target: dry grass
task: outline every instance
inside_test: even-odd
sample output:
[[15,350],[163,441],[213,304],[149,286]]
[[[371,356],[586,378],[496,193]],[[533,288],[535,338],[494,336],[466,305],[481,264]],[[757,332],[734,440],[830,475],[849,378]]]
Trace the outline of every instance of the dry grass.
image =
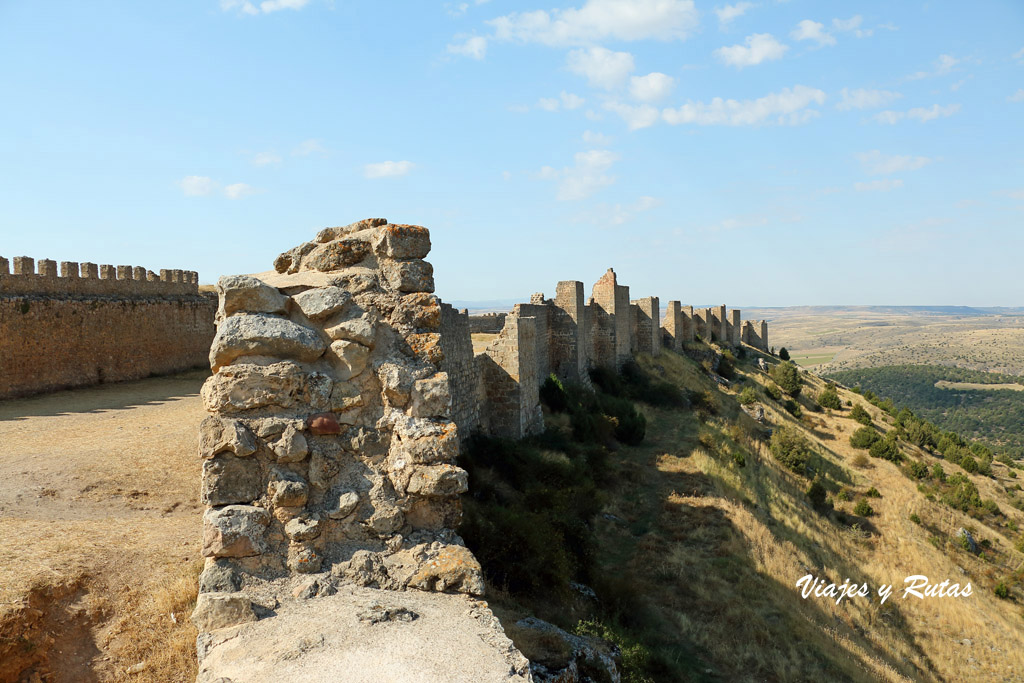
[[[758,427],[738,423],[735,404],[720,393],[720,413],[701,425],[694,415],[644,408],[649,420],[647,442],[622,454],[641,471],[637,485],[612,498],[607,511],[649,531],[637,540],[609,529],[605,541],[609,572],[625,556],[639,595],[658,596],[648,605],[657,620],[678,628],[678,640],[702,651],[716,674],[731,680],[1019,680],[1024,670],[1024,652],[1013,645],[1024,639],[1024,622],[1019,605],[993,596],[992,585],[1023,559],[1012,547],[1016,535],[1004,527],[991,528],[945,505],[927,500],[892,462],[874,460],[870,468],[855,467],[858,451],[849,445],[849,435],[860,425],[848,418],[847,400],[862,401],[859,396],[840,390],[845,409],[795,419],[769,399],[764,406],[772,425],[790,424],[804,430],[820,457],[818,464],[836,490],[845,485],[855,498],[836,504],[849,515],[857,498],[873,485],[883,496],[869,500],[877,513],[857,527],[846,526],[811,509],[805,494],[809,481],[778,467],[756,435]],[[795,581],[808,573],[841,584],[844,579],[867,583],[873,591],[883,584],[894,584],[897,592],[882,606],[877,596],[849,599],[838,605],[826,598],[801,599]],[[905,576],[924,573],[935,581],[971,582],[975,592],[970,598],[900,598]],[[669,380],[694,391],[717,390],[693,362],[668,354],[642,362]],[[1005,560],[1003,568],[960,550],[951,540],[960,526],[973,529],[976,537],[988,539]],[[997,481],[974,476],[982,497],[1000,500],[1001,488]],[[1024,528],[1024,515],[1004,504],[1006,515]],[[745,368],[747,382],[766,383],[764,374]],[[825,383],[810,376],[806,393],[817,394]],[[865,404],[878,425],[888,428],[878,409]],[[922,527],[909,520],[911,512],[923,519]],[[745,466],[737,465],[736,452],[745,454]],[[930,534],[941,538],[937,548],[929,539]],[[930,456],[917,454],[930,465]]]

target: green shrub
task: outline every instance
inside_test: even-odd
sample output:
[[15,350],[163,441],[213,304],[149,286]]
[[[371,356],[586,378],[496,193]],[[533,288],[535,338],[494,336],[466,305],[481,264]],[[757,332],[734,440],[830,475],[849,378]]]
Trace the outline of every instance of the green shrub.
[[837,499],[843,501],[848,501],[852,500],[852,496],[850,491],[847,487],[842,487],[836,496]]
[[773,383],[766,386],[765,391],[768,396],[777,401],[780,401],[782,398],[782,393],[780,389],[776,384]]
[[791,399],[787,399],[784,404],[784,409],[789,413],[795,417],[800,418],[802,414],[802,410],[800,405],[795,401]]
[[1000,509],[995,501],[991,499],[985,499],[982,504],[982,509],[987,513],[991,515],[998,516],[1002,514]]
[[790,361],[790,355],[786,347],[782,347],[779,349],[778,356],[782,361]]
[[915,479],[925,479],[929,478],[929,469],[925,463],[915,460],[911,460],[907,466],[907,473],[910,478]]
[[882,438],[874,428],[865,426],[858,429],[850,436],[850,445],[856,448],[866,449],[870,448],[873,444]]
[[872,485],[865,493],[865,497],[877,498],[881,498],[880,492]]
[[823,508],[825,505],[827,495],[827,491],[823,485],[816,479],[810,486],[806,492],[806,494],[811,503],[814,508],[819,509]]
[[994,588],[994,594],[998,597],[1002,599],[1008,599],[1010,596],[1010,592],[1008,587],[1005,582],[1000,581]]
[[911,513],[909,516],[909,520],[918,525],[922,525],[922,521],[921,518],[915,513]]
[[745,405],[749,405],[758,401],[758,397],[757,393],[753,387],[747,385],[740,393],[738,399],[740,404]]
[[969,478],[961,474],[954,474],[948,478],[948,488],[941,498],[944,503],[963,512],[968,512],[972,509],[982,507],[982,502],[977,488]]
[[965,455],[960,459],[959,464],[967,473],[976,473],[980,470],[977,461],[970,455]]
[[803,435],[800,431],[792,427],[785,426],[774,431],[770,442],[769,449],[775,459],[797,474],[805,475],[807,461],[812,454],[810,442]]
[[789,361],[784,361],[771,368],[770,374],[772,378],[781,389],[786,393],[794,397],[799,395],[802,387],[802,381],[797,366]]
[[894,435],[890,432],[884,439],[880,439],[870,446],[869,453],[872,457],[886,459],[898,464],[902,459],[902,455],[896,442]]
[[946,480],[946,474],[941,464],[939,463],[934,463],[931,470],[931,475],[934,480],[944,483]]
[[870,415],[859,402],[853,406],[850,414],[850,418],[866,426],[872,425],[872,420]]
[[874,515],[874,510],[866,500],[860,499],[853,510],[854,514],[863,517],[868,517]]
[[539,395],[541,402],[549,408],[552,412],[559,413],[567,412],[569,408],[569,400],[561,381],[553,374],[551,373],[540,388]]
[[853,466],[860,468],[864,468],[871,467],[870,460],[862,453],[857,453],[854,457],[851,462]]
[[817,398],[817,402],[821,407],[836,410],[841,410],[842,406],[841,400],[835,388],[830,386],[820,392]]

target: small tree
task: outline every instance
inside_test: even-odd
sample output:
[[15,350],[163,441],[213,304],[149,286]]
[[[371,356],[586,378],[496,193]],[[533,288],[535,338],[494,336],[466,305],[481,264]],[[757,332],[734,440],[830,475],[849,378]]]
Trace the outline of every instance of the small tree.
[[859,402],[853,406],[850,414],[850,418],[866,426],[872,425],[872,420],[870,415]]
[[786,347],[781,347],[779,350],[778,356],[781,360],[786,361],[790,360],[790,355]]
[[858,429],[850,436],[850,443],[854,448],[869,449],[873,444],[882,438],[874,428],[865,426]]
[[835,410],[839,410],[843,407],[839,396],[834,387],[829,386],[820,393],[817,398],[817,402],[821,407]]
[[817,509],[821,509],[825,507],[827,492],[826,488],[816,479],[805,492],[813,507]]
[[785,361],[773,367],[770,372],[771,376],[782,390],[791,396],[795,397],[799,395],[802,387],[802,379],[800,378],[799,371],[795,364],[789,361]]
[[812,453],[810,442],[802,435],[800,431],[792,427],[785,426],[773,432],[769,449],[774,458],[793,471],[801,475],[805,474],[805,466]]
[[874,510],[866,500],[860,499],[853,510],[854,514],[863,517],[868,517],[874,515]]

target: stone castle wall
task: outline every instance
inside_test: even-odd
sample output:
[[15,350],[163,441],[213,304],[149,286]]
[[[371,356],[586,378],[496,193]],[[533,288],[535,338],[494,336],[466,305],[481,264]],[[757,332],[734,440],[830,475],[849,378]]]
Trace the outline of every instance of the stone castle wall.
[[37,263],[29,257],[15,257],[12,262],[0,256],[0,399],[99,383],[120,381],[179,371],[204,365],[213,336],[216,301],[198,292],[198,274],[192,271],[163,270],[158,274],[140,267],[68,262],[57,263],[44,258]]

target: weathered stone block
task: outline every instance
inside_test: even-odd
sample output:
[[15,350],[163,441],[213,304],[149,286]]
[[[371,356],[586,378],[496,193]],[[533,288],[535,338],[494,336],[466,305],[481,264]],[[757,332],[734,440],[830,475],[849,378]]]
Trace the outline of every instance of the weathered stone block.
[[217,284],[220,304],[218,314],[221,318],[230,316],[237,312],[262,313],[284,313],[287,309],[288,298],[277,290],[254,277],[243,275],[221,277]]
[[431,247],[429,231],[421,226],[397,224],[383,226],[377,233],[374,240],[374,248],[378,256],[396,259],[422,259],[426,257]]
[[301,507],[305,505],[308,499],[308,485],[303,481],[296,479],[282,479],[271,482],[268,486],[268,492],[275,507]]
[[307,290],[293,296],[294,301],[309,319],[318,321],[324,319],[341,311],[351,302],[351,295],[346,290],[332,286]]
[[412,401],[409,414],[415,417],[450,417],[452,401],[447,373],[440,372],[431,377],[414,382],[411,395]]
[[262,492],[262,479],[258,462],[251,458],[241,458],[228,454],[223,454],[203,461],[201,499],[206,505],[217,506],[230,504],[249,503],[259,498]]
[[264,314],[244,314],[229,317],[220,323],[210,351],[210,367],[216,370],[243,356],[256,355],[292,359],[309,362],[318,359],[326,349],[326,344],[315,330],[297,324],[287,319],[274,317]]
[[318,233],[316,237],[316,242],[321,243],[327,243],[341,238],[346,235],[372,228],[382,226],[387,224],[387,220],[383,218],[368,218],[340,227],[331,227],[325,228]]
[[461,494],[468,490],[468,476],[465,471],[453,465],[444,465],[419,466],[414,469],[406,489],[408,493],[416,495],[433,496],[452,496]]
[[346,518],[354,512],[360,503],[360,499],[359,495],[356,491],[348,490],[334,491],[328,496],[328,517],[335,520],[340,520]]
[[342,238],[318,246],[302,258],[301,270],[317,270],[323,272],[328,272],[340,270],[358,263],[371,254],[371,246],[367,241],[356,238]]
[[439,334],[435,333],[415,333],[407,336],[406,341],[414,355],[424,361],[437,365],[442,361],[444,357]]
[[278,462],[286,463],[299,462],[303,460],[308,452],[308,445],[304,435],[293,426],[289,425],[285,429],[280,438],[270,444],[270,448],[277,457]]
[[200,457],[208,458],[223,452],[228,451],[240,457],[248,456],[257,451],[257,441],[251,430],[238,420],[224,419],[213,416],[208,416],[201,422],[200,427],[199,451]]
[[434,295],[422,292],[416,292],[402,297],[392,313],[390,320],[392,324],[401,327],[432,331],[439,330],[441,323],[441,309],[439,299]]
[[303,257],[317,247],[317,244],[313,242],[306,242],[278,256],[274,263],[275,270],[279,273],[295,273],[299,270]]
[[419,570],[408,580],[408,586],[419,589],[446,592],[451,591],[476,595],[483,595],[484,585],[481,568],[476,559],[466,547],[450,545],[444,547],[435,555],[421,564]]
[[332,340],[347,340],[357,342],[369,347],[373,347],[376,330],[376,326],[372,315],[364,313],[360,315],[349,317],[341,317],[326,327],[325,331]]
[[207,632],[257,620],[251,602],[244,596],[237,593],[201,593],[198,598],[195,608],[191,616],[191,621],[200,632]]
[[344,382],[349,380],[363,372],[366,368],[370,352],[368,347],[360,343],[346,340],[339,340],[331,343],[330,348],[337,379]]
[[287,565],[290,570],[297,573],[312,573],[320,571],[322,563],[322,556],[313,545],[307,542],[294,542],[289,545]]
[[225,507],[208,509],[204,516],[204,533],[202,554],[207,557],[244,557],[262,554],[267,548],[263,535],[269,520],[268,512],[260,507],[241,505],[230,505]]
[[285,526],[285,532],[289,539],[293,541],[308,541],[317,538],[321,532],[321,522],[318,518],[311,516],[300,516],[289,521]]
[[434,292],[433,268],[427,261],[417,260],[398,261],[394,260],[387,260],[382,262],[382,268],[383,274],[390,288],[402,292]]
[[287,408],[299,403],[308,403],[314,407],[326,407],[329,400],[331,384],[330,379],[318,373],[305,373],[299,365],[287,362],[263,366],[244,363],[223,367],[203,384],[201,393],[206,409],[211,412],[230,413],[271,406]]

